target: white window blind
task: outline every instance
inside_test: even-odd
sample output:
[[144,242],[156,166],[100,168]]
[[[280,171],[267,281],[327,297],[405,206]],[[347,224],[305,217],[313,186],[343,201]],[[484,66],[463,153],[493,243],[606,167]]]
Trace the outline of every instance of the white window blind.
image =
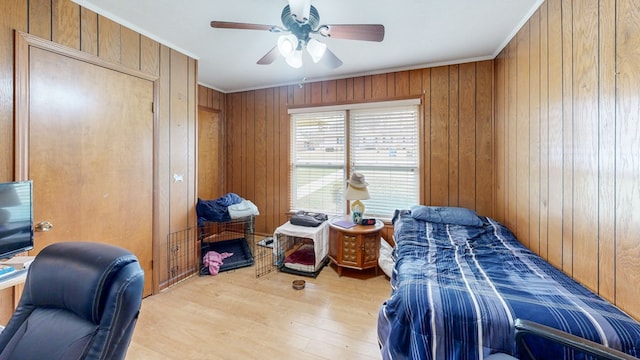
[[292,113],[292,138],[291,209],[315,211],[344,215],[347,205],[344,195],[346,180],[353,171],[362,173],[369,184],[368,189],[371,198],[363,201],[365,205],[365,217],[391,218],[395,209],[406,208],[419,202],[419,184],[418,105],[404,105],[398,106],[376,107],[369,105],[364,108],[356,105],[353,109],[345,109],[310,112],[297,111]]
[[417,106],[359,110],[350,110],[350,144],[351,170],[362,173],[369,184],[368,189],[371,198],[363,201],[366,208],[365,217],[374,217],[391,218],[395,209],[405,209],[419,202],[419,196],[418,119],[418,111]]
[[345,138],[345,111],[326,112],[292,115],[292,160],[292,200],[291,209],[296,210],[305,209],[303,210],[333,213],[340,213],[344,211],[344,201],[342,196],[345,180],[346,155]]

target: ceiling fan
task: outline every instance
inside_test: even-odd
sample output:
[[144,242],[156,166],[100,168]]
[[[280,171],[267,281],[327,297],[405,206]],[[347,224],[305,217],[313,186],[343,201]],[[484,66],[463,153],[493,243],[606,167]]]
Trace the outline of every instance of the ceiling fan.
[[210,25],[214,28],[229,29],[265,30],[275,33],[283,33],[279,38],[276,45],[261,58],[257,62],[257,64],[265,65],[273,63],[276,59],[279,53],[283,55],[290,66],[297,68],[302,67],[302,53],[305,48],[315,63],[321,62],[328,67],[334,69],[344,64],[325,44],[312,37],[312,35],[318,35],[329,38],[357,40],[380,42],[384,39],[385,29],[383,25],[377,24],[346,24],[330,25],[320,24],[320,17],[316,8],[311,5],[311,0],[288,0],[289,4],[284,7],[281,16],[283,26],[217,21],[211,21]]

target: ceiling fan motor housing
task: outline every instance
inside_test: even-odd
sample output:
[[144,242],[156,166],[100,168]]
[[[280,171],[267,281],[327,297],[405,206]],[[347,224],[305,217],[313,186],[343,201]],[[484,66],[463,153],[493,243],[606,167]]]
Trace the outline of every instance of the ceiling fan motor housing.
[[307,42],[308,42],[310,38],[309,34],[315,32],[319,24],[319,14],[316,8],[311,4],[310,9],[309,18],[302,22],[297,20],[291,13],[289,5],[286,5],[283,9],[281,16],[281,19],[284,27],[297,37],[299,42],[298,46],[299,48]]

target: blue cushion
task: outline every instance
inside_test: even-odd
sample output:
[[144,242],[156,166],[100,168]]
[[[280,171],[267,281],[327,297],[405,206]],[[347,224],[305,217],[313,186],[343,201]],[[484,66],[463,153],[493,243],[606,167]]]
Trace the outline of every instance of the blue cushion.
[[440,207],[432,206],[416,205],[411,208],[411,216],[416,219],[429,222],[450,224],[481,227],[483,225],[482,221],[473,210],[457,207]]

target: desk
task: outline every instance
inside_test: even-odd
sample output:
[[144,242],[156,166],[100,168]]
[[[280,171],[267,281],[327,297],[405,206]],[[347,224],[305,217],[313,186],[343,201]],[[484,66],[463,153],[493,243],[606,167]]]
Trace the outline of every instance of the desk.
[[27,272],[24,268],[25,263],[30,263],[36,257],[32,256],[17,256],[15,257],[4,261],[0,261],[0,265],[6,265],[14,267],[16,271],[20,271],[20,273],[14,276],[8,278],[4,280],[0,280],[0,290],[12,287],[24,283],[26,279]]

